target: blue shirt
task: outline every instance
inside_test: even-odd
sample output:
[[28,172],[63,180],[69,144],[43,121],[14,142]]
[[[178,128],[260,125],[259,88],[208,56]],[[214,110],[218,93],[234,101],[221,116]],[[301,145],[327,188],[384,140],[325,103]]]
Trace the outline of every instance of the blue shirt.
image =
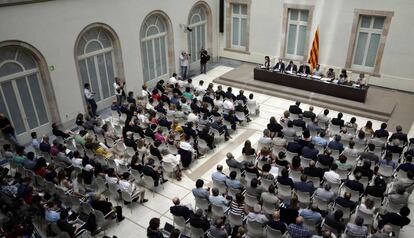
[[316,136],[312,138],[312,142],[315,144],[325,147],[326,147],[327,143],[326,139],[323,138],[319,136]]
[[239,180],[233,179],[235,180],[227,179],[226,178],[226,182],[225,182],[228,187],[235,189],[242,189],[242,186]]
[[219,172],[215,171],[217,172],[212,173],[212,180],[219,182],[224,183],[226,182],[227,176],[224,174],[220,172]]
[[300,216],[301,216],[306,220],[310,220],[314,222],[316,223],[314,224],[319,224],[321,222],[322,218],[321,214],[319,212],[313,211],[310,209],[305,209],[300,212]]
[[60,213],[57,212],[52,210],[47,210],[45,213],[45,217],[46,221],[51,222],[57,222],[60,218]]
[[289,225],[288,228],[289,235],[293,238],[307,238],[312,237],[312,235],[307,228],[302,225],[304,224],[298,225],[293,223]]

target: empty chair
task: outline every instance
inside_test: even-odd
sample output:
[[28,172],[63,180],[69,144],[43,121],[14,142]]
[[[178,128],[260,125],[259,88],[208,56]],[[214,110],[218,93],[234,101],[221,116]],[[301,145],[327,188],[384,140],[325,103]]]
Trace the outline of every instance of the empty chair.
[[211,204],[211,211],[214,218],[217,218],[224,217],[225,213],[225,212],[222,206],[218,206],[213,204]]
[[132,195],[125,191],[123,191],[121,192],[122,200],[125,202],[127,202],[130,208],[132,214],[132,207],[133,201],[137,199],[139,195],[139,193],[137,193],[133,195]]
[[292,190],[290,186],[291,185],[287,185],[277,184],[278,189],[277,196],[283,200],[289,200],[291,197]]
[[153,192],[153,196],[155,196],[154,189],[155,191],[154,180],[151,176],[144,175],[143,178],[144,186]]
[[319,209],[323,211],[327,211],[329,208],[329,202],[322,200],[319,198],[314,196],[313,198],[313,202],[317,204],[318,208]]
[[294,182],[300,181],[300,178],[302,174],[302,172],[298,170],[290,170],[290,176]]
[[299,201],[300,205],[305,205],[300,207],[305,207],[310,204],[311,197],[309,193],[310,192],[305,192],[296,190],[295,192],[298,198],[298,203]]
[[213,180],[213,187],[215,187],[219,189],[220,194],[223,194],[227,192],[227,188],[226,184],[218,181]]
[[236,189],[229,187],[228,188],[228,195],[232,197],[235,201],[236,197],[236,195],[237,193],[241,193],[241,190],[240,189]]
[[372,214],[365,213],[363,210],[359,209],[359,205],[356,209],[356,214],[357,218],[358,216],[363,218],[364,220],[364,224],[367,225],[371,226],[373,223],[374,219],[374,215]]
[[208,200],[203,198],[195,197],[195,209],[201,209],[205,211],[206,210],[208,210],[209,206],[209,202]]
[[193,226],[190,223],[190,227],[191,237],[194,238],[204,238],[204,230],[201,228],[197,228]]
[[337,125],[330,124],[329,127],[329,131],[331,136],[338,134],[340,131],[340,127],[341,126]]
[[274,213],[276,209],[276,204],[263,201],[262,208],[263,213],[267,215],[270,215]]
[[268,190],[270,185],[274,185],[274,180],[270,179],[268,179],[262,178],[261,181],[261,185],[265,190],[266,191]]
[[257,174],[256,173],[252,173],[245,171],[245,179],[247,184],[251,184],[250,183],[253,178],[257,178]]
[[177,216],[173,215],[173,225],[182,232],[185,232],[187,224],[187,222],[184,217],[180,216]]
[[388,165],[383,164],[382,163],[379,167],[378,173],[383,176],[386,177],[391,177],[393,175],[393,171],[394,171],[393,167]]
[[307,219],[304,219],[303,225],[308,228],[309,232],[313,234],[316,234],[317,232],[317,226],[315,222],[315,221]]

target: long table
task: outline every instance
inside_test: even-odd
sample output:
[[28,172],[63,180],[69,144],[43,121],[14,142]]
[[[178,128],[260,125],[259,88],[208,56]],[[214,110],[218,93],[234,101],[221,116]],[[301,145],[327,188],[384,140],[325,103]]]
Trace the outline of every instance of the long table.
[[361,102],[365,102],[368,89],[368,86],[361,88],[345,85],[339,85],[334,83],[318,80],[313,79],[308,77],[302,77],[298,75],[289,74],[274,72],[259,68],[254,68],[254,80],[262,81],[281,85],[290,87],[309,91],[327,95],[351,100]]

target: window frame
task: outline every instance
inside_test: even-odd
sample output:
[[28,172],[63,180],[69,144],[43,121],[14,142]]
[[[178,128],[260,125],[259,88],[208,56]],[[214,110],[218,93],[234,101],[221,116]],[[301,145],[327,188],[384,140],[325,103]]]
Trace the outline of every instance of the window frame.
[[[226,31],[225,29],[226,35],[226,42],[224,50],[233,52],[246,54],[250,54],[250,26],[251,4],[251,0],[228,0],[226,3],[226,21],[225,25]],[[246,19],[246,32],[245,34],[246,44],[245,48],[239,45],[233,45],[233,4],[242,4],[246,5],[246,15],[241,15],[241,7],[238,16],[244,16],[238,19]],[[241,20],[239,24],[239,29],[241,29]],[[240,30],[239,32],[239,38],[240,36]]]
[[[281,37],[281,41],[280,58],[286,60],[303,61],[307,61],[309,55],[311,38],[312,28],[313,19],[314,5],[293,4],[289,4],[285,3],[283,6],[282,30]],[[307,10],[308,12],[306,35],[304,47],[304,55],[302,56],[287,54],[288,35],[288,31],[289,27],[288,25],[290,21],[289,16],[289,9],[298,10]],[[298,16],[299,18],[299,13]]]
[[[380,77],[380,68],[383,54],[388,33],[393,15],[394,15],[394,11],[380,11],[361,9],[354,9],[354,16],[352,28],[349,43],[348,52],[345,64],[345,68],[349,70],[353,71],[357,73],[363,73],[374,76]],[[384,21],[381,35],[375,58],[374,66],[370,67],[363,65],[354,65],[355,51],[357,46],[357,42],[360,31],[360,25],[362,16],[379,17],[385,17]],[[366,52],[364,52],[364,63],[366,58]],[[367,27],[363,30],[367,33]],[[372,19],[370,24],[374,24]],[[367,43],[369,46],[369,41]],[[368,49],[366,47],[365,51]]]

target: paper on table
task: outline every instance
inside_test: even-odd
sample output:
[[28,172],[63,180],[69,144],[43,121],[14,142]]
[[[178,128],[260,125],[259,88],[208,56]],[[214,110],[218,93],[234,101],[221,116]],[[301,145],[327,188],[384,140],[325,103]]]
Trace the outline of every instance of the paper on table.
[[278,175],[279,168],[275,166],[272,166],[270,172],[273,176],[274,174],[274,177],[277,177]]

